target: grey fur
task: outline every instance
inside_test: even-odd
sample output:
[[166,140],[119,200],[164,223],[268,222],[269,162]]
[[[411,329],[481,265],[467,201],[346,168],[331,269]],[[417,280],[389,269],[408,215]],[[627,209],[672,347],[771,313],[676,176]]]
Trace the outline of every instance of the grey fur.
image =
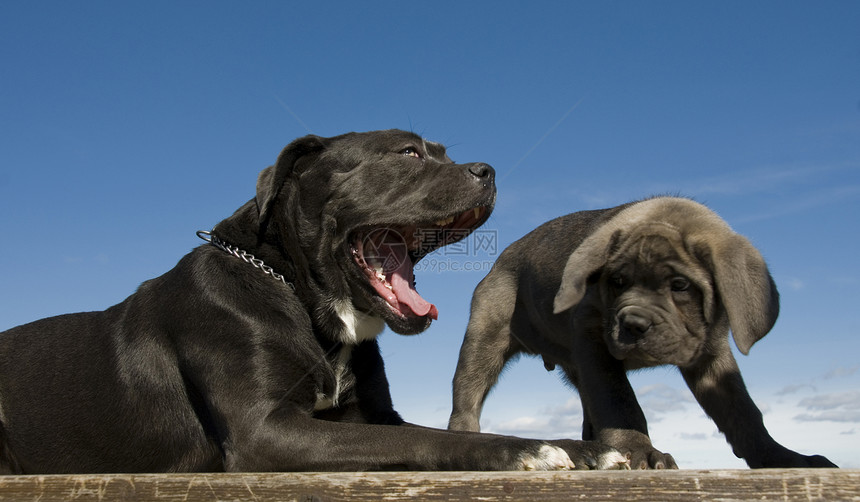
[[658,197],[607,209],[570,214],[545,223],[506,249],[473,295],[470,319],[454,379],[453,409],[448,429],[478,431],[482,404],[506,363],[514,356],[523,352],[542,356],[548,370],[558,365],[580,394],[584,412],[583,439],[597,439],[630,454],[634,468],[676,468],[673,457],[652,447],[646,421],[625,373],[629,370],[668,364],[677,366],[699,403],[726,436],[736,455],[753,467],[836,467],[823,456],[804,456],[779,445],[767,432],[760,412],[748,394],[728,342],[729,329],[739,350],[746,355],[753,344],[771,330],[779,311],[778,292],[760,252],[708,208],[685,198]]

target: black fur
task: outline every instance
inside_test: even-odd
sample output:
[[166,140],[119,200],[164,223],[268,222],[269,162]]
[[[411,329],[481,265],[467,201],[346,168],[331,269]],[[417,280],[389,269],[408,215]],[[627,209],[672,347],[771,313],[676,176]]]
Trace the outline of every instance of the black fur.
[[[285,277],[287,285],[216,246],[205,244],[193,250],[166,274],[148,281],[123,302],[104,311],[65,315],[44,319],[0,333],[0,473],[422,469],[478,470],[564,467],[558,456],[547,458],[545,442],[498,436],[455,433],[407,425],[393,409],[376,337],[384,321],[396,332],[407,334],[425,330],[433,316],[393,308],[369,285],[367,273],[357,262],[355,247],[369,229],[393,226],[402,230],[426,225],[444,231],[432,222],[453,217],[452,225],[474,230],[487,219],[495,200],[494,171],[487,164],[454,164],[441,146],[407,132],[391,130],[323,138],[309,135],[286,146],[275,165],[260,173],[256,196],[212,230],[216,237],[251,254]],[[581,469],[597,464],[613,451],[595,443],[559,442]],[[418,260],[425,251],[413,243],[409,259]]]

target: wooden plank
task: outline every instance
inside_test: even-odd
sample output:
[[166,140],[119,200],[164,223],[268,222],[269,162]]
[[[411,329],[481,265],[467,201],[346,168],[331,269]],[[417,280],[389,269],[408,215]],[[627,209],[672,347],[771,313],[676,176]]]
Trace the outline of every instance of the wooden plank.
[[170,474],[55,475],[45,476],[0,476],[0,500],[80,501],[95,500],[221,501],[236,500],[320,502],[351,500],[400,501],[467,500],[526,500],[533,501],[565,499],[631,501],[717,500],[722,501],[742,500],[825,501],[860,500],[860,470],[830,469],[766,469],[756,470],[600,471],[544,472],[414,472],[384,473],[258,473]]

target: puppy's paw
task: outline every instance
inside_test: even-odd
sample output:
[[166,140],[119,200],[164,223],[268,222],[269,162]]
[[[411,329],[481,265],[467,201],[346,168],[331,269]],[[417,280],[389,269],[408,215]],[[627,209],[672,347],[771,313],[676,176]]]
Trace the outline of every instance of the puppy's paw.
[[748,464],[751,468],[838,468],[838,466],[825,457],[820,455],[813,455],[807,456],[788,449],[780,445],[776,444],[760,458],[754,457],[750,457],[746,459]]
[[598,434],[598,441],[612,446],[627,456],[631,469],[678,469],[677,463],[671,455],[655,449],[648,436],[637,431],[621,429],[608,429]]
[[522,466],[522,470],[530,471],[535,470],[567,470],[574,469],[575,465],[565,450],[559,447],[546,444],[541,445],[536,453],[524,453],[520,456],[519,460]]
[[678,469],[677,464],[671,454],[661,452],[661,451],[652,448],[650,449],[644,449],[634,450],[628,453],[628,457],[630,457],[630,464],[632,469]]
[[838,466],[834,463],[825,457],[820,455],[813,455],[809,456],[805,456],[806,462],[806,466],[813,468],[838,468]]

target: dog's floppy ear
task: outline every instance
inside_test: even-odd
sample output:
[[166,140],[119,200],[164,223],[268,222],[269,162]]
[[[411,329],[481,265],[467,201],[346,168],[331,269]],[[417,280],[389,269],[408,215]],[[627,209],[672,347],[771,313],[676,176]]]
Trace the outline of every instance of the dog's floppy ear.
[[259,216],[260,230],[264,229],[270,216],[269,211],[273,202],[277,197],[286,181],[293,171],[296,164],[303,156],[320,151],[325,148],[325,138],[313,135],[308,135],[293,141],[283,149],[274,165],[263,170],[258,177],[256,189],[256,200]]
[[[728,315],[730,327],[737,347],[744,355],[748,354],[752,345],[766,335],[775,324],[779,311],[779,294],[765,262],[758,250],[743,236],[733,233],[711,245],[706,245],[713,272],[717,290]],[[701,250],[704,246],[696,246]]]
[[559,289],[554,300],[554,313],[557,314],[571,308],[581,301],[586,291],[588,278],[596,271],[605,265],[614,242],[619,239],[621,231],[612,226],[608,225],[601,228],[583,241],[573,252],[568,259],[563,272]]

